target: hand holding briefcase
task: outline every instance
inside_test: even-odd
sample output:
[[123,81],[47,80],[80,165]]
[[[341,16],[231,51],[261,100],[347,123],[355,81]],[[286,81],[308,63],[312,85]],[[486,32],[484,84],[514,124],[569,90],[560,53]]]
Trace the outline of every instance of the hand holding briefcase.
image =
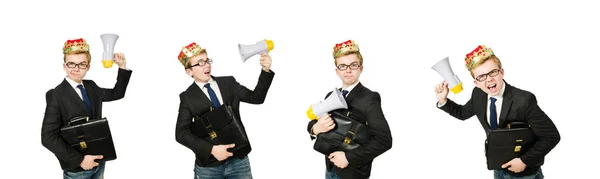
[[66,143],[83,154],[88,155],[103,155],[103,158],[96,162],[115,160],[117,158],[108,122],[106,118],[89,120],[89,117],[76,117],[71,119],[66,127],[61,128],[60,133],[61,136]]
[[522,122],[513,122],[515,123],[508,124],[507,128],[503,129],[490,130],[488,133],[485,146],[486,150],[487,166],[489,170],[502,169],[502,165],[506,163],[515,158],[518,158],[530,148],[532,147],[536,139],[535,135],[531,129],[526,123]]
[[[250,152],[250,145],[245,131],[241,125],[241,121],[235,117],[230,105],[222,105],[217,108],[211,108],[211,110],[200,116],[194,117],[191,127],[191,131],[196,135],[205,139],[215,145],[235,144],[235,146],[227,151],[234,153],[232,154],[235,156],[244,156]],[[217,160],[212,155],[209,160],[213,162]]]

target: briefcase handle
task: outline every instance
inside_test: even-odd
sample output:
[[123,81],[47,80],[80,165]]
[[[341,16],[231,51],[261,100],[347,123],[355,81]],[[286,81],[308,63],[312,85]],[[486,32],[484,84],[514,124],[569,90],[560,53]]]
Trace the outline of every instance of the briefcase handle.
[[529,128],[530,126],[527,122],[517,121],[513,122],[512,122],[508,124],[507,123],[507,127],[508,129],[517,128]]
[[89,117],[85,116],[86,117],[82,116],[78,116],[73,118],[68,122],[67,126],[71,126],[71,124],[72,124],[85,121],[86,122],[90,121],[89,120]]

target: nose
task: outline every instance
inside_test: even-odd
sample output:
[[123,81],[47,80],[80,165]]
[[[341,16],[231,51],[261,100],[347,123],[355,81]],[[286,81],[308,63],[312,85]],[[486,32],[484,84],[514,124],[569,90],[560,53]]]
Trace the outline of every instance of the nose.
[[495,80],[489,75],[487,75],[486,81],[488,82],[492,82]]

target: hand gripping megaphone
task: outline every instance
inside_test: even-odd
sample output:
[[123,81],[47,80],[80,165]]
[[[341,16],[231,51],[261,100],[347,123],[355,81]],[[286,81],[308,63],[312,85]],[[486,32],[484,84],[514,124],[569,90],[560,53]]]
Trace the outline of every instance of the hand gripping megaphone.
[[309,109],[306,113],[308,117],[312,120],[318,120],[321,116],[326,114],[331,111],[338,109],[347,109],[348,107],[344,97],[341,92],[337,89],[334,89],[332,94],[327,98],[325,100],[315,104],[311,105]]
[[102,34],[101,37],[103,44],[103,56],[102,61],[104,68],[111,68],[113,64],[114,51],[114,47],[116,42],[119,37],[118,35],[109,33],[107,34]]
[[238,44],[238,48],[242,62],[244,62],[249,58],[257,54],[259,54],[265,52],[270,52],[274,47],[274,43],[270,40],[264,39],[266,40],[259,41],[254,44],[250,45],[246,45]]
[[455,94],[459,93],[463,90],[462,86],[462,82],[460,80],[457,75],[455,75],[449,63],[449,57],[446,57],[432,66],[432,69],[439,73],[445,80],[448,84],[448,86],[453,93]]

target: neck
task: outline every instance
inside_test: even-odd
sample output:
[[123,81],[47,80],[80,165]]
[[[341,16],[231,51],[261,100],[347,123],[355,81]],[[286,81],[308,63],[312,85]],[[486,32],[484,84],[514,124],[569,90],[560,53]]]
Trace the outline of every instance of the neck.
[[351,84],[345,83],[343,83],[342,87],[344,88],[342,89],[347,89],[348,88],[358,82],[353,82],[355,83],[349,83]]
[[82,80],[77,80],[72,78],[68,76],[66,77],[73,81],[80,84],[82,83]]
[[196,79],[195,77],[195,82],[200,83],[208,83],[209,80],[204,80]]

